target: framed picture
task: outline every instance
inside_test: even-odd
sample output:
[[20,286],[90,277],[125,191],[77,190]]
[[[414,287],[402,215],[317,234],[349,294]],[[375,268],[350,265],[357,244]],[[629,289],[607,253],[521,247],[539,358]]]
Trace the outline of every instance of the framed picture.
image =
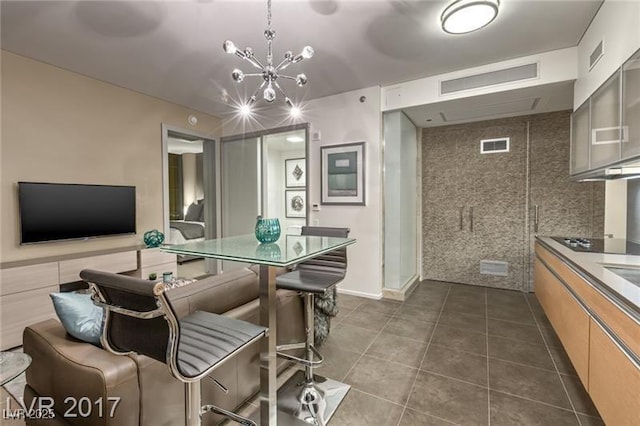
[[286,235],[286,248],[288,257],[299,256],[306,251],[306,237],[298,235]]
[[285,216],[288,218],[306,218],[306,191],[302,190],[285,190]]
[[296,158],[292,159],[285,159],[285,185],[287,188],[306,187],[306,167],[305,158]]
[[354,205],[365,205],[365,164],[364,160],[365,150],[365,142],[349,143],[349,144],[321,146],[321,204]]

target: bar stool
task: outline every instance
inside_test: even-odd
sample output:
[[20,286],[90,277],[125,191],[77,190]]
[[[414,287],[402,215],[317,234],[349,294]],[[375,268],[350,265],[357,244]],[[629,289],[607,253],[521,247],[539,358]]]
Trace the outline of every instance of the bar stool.
[[[210,412],[222,415],[240,424],[254,426],[255,422],[234,413],[212,405],[201,406],[201,395],[200,380],[239,351],[267,334],[267,329],[253,324],[206,312],[198,311],[179,320],[167,296],[164,284],[96,270],[82,270],[79,276],[90,284],[94,303],[105,308],[105,322],[101,341],[104,348],[112,353],[123,355],[133,352],[145,355],[167,364],[173,376],[185,384],[186,398],[186,425],[191,426],[199,425],[203,414]],[[226,393],[226,388],[214,379],[215,383]]]
[[[315,295],[324,295],[345,278],[347,266],[347,257],[346,248],[342,248],[299,263],[295,270],[281,275],[276,278],[276,288],[301,292],[304,299],[305,313],[306,342],[277,346],[278,356],[295,362],[304,366],[304,379],[296,393],[297,404],[295,408],[289,406],[281,407],[303,421],[320,426],[325,426],[330,415],[325,394],[327,390],[325,384],[329,379],[322,378],[322,383],[314,377],[313,368],[322,363],[323,358],[314,345],[314,331]],[[317,227],[303,226],[301,235],[347,238],[350,228]],[[302,358],[286,353],[286,351],[304,348],[306,358]],[[282,402],[279,394],[279,405],[288,404],[286,400]],[[346,387],[345,393],[350,389]]]

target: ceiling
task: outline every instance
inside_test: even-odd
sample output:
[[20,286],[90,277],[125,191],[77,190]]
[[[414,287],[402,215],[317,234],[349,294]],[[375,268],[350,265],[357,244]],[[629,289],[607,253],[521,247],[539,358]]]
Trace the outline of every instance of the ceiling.
[[[253,83],[234,84],[229,75],[236,66],[248,73],[251,69],[237,57],[225,54],[222,49],[223,40],[230,39],[240,46],[251,46],[261,61],[265,56],[266,1],[238,0],[137,1],[4,1],[0,2],[2,49],[201,111],[220,116],[230,112],[234,103],[256,87]],[[448,35],[439,28],[439,17],[449,1],[329,0],[273,0],[273,27],[277,32],[274,47],[274,57],[281,58],[285,50],[300,51],[304,45],[310,44],[317,52],[312,59],[290,66],[290,74],[305,73],[310,81],[305,88],[298,88],[291,82],[282,83],[288,94],[297,102],[376,85],[386,85],[481,65],[507,59],[576,45],[603,0],[546,1],[542,0],[502,0],[499,17],[486,28],[468,35]]]
[[271,134],[264,137],[269,150],[282,151],[299,151],[305,149],[305,136],[306,130],[302,129],[287,132]]
[[417,127],[432,127],[518,116],[565,110],[571,110],[573,106],[573,82],[569,81],[495,93],[452,100],[413,107],[402,110]]

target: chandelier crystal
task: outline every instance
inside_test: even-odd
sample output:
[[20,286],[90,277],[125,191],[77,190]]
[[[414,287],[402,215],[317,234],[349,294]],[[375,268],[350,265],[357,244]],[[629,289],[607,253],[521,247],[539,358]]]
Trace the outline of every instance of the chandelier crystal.
[[249,62],[252,66],[261,71],[254,73],[245,73],[239,69],[234,69],[231,74],[233,80],[237,83],[241,83],[248,77],[259,77],[263,80],[250,97],[241,107],[241,111],[245,113],[250,112],[250,108],[258,99],[258,95],[262,90],[262,97],[267,103],[272,103],[276,100],[278,92],[283,97],[285,102],[289,107],[292,114],[297,115],[300,111],[286,94],[278,82],[278,79],[294,80],[299,87],[307,85],[307,75],[300,73],[294,77],[279,73],[292,64],[298,63],[313,56],[315,50],[310,46],[305,46],[299,54],[295,55],[290,51],[285,52],[283,60],[278,64],[274,66],[273,59],[272,45],[276,34],[275,30],[271,28],[271,0],[267,0],[267,27],[264,33],[267,43],[267,51],[266,64],[262,64],[255,56],[250,46],[241,51],[231,40],[226,40],[223,44],[223,49],[226,53],[233,54]]

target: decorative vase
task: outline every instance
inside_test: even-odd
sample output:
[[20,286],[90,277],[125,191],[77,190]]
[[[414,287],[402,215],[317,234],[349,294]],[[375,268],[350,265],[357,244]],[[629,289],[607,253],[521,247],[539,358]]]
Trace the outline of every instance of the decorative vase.
[[256,255],[264,259],[275,260],[279,260],[281,257],[281,251],[280,247],[276,244],[270,243],[261,243],[256,249]]
[[258,216],[255,228],[255,235],[257,239],[260,243],[272,243],[278,240],[280,236],[281,231],[279,221],[277,218],[273,219],[265,218]]
[[150,248],[159,247],[164,241],[164,234],[156,229],[144,233],[143,240],[146,246]]

